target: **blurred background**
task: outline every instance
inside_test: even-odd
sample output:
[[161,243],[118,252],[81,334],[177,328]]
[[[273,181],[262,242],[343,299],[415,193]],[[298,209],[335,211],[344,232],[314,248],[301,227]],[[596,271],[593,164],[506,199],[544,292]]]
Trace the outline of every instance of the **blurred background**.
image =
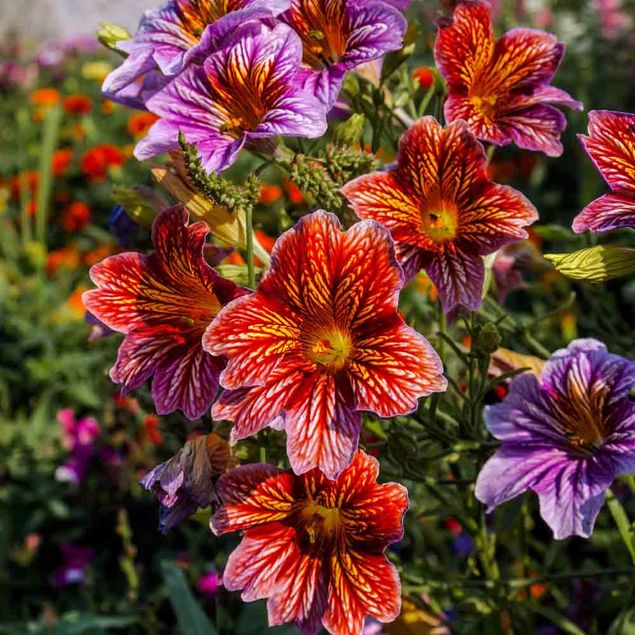
[[[207,526],[208,514],[202,513],[164,536],[157,531],[158,506],[137,482],[150,468],[174,454],[188,437],[209,430],[209,420],[188,424],[180,416],[157,417],[146,389],[121,397],[107,377],[121,339],[86,315],[80,296],[89,286],[88,267],[110,254],[129,249],[148,249],[153,200],[167,195],[156,190],[148,167],[132,158],[133,146],[155,120],[149,113],[129,111],[100,97],[100,84],[119,59],[98,45],[93,33],[100,22],[114,22],[133,30],[152,0],[0,0],[0,634],[215,633],[246,635],[267,632],[263,603],[245,605],[220,587],[222,565],[237,539],[213,539]],[[612,351],[632,354],[635,283],[616,282],[596,287],[572,283],[554,273],[538,251],[569,251],[587,245],[590,238],[575,236],[569,230],[572,217],[605,188],[574,137],[586,127],[586,113],[572,113],[563,139],[566,151],[560,160],[509,148],[495,152],[492,177],[521,189],[541,211],[541,221],[511,272],[522,280],[504,300],[518,321],[532,326],[534,336],[550,350],[577,336],[601,335]],[[555,83],[585,103],[585,107],[635,111],[635,3],[631,0],[504,0],[494,3],[498,33],[521,24],[555,32],[569,47]],[[405,538],[395,558],[414,559],[429,577],[443,578],[448,572],[469,570],[474,547],[455,521],[409,514]],[[448,632],[439,615],[442,609],[456,620],[456,633],[507,632],[500,623],[485,632],[461,598],[445,597],[441,604],[429,598],[405,607],[404,617],[393,625],[367,633],[416,634]],[[600,632],[612,605],[605,589],[582,582],[561,587],[557,600],[584,632]],[[291,183],[277,178],[262,192],[259,218],[274,218],[283,208],[292,218],[309,209],[302,193]],[[433,21],[440,13],[440,4],[431,0],[414,0],[409,15],[420,27],[411,68],[432,67]],[[559,564],[594,562],[594,550],[620,539],[600,525],[591,540],[572,552],[563,547],[544,556]],[[418,280],[405,297],[407,306],[430,311],[434,298],[425,280]],[[410,89],[421,97],[429,85],[425,72],[410,77]],[[270,244],[275,231],[262,222],[260,243]],[[389,436],[395,471],[403,460]],[[550,591],[536,584],[530,591],[540,597]],[[607,601],[594,610],[594,602],[603,592]],[[389,160],[396,148],[385,147],[383,159]],[[293,626],[271,631],[292,634]],[[244,447],[245,459],[258,448]]]

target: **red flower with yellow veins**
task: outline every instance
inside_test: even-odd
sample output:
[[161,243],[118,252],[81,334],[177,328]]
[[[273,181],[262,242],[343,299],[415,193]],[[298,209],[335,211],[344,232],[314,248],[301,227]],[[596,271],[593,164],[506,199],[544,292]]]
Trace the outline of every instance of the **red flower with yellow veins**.
[[414,411],[419,397],[446,389],[440,358],[424,337],[406,325],[397,310],[397,300],[403,281],[389,234],[375,222],[359,223],[343,233],[335,215],[320,210],[303,218],[277,241],[272,253],[270,267],[255,294],[234,301],[219,314],[203,337],[203,346],[212,354],[229,358],[220,383],[226,389],[213,407],[214,418],[233,420],[232,440],[245,439],[267,426],[287,430],[287,452],[292,467],[298,475],[318,467],[330,478],[335,478],[350,463],[358,444],[361,425],[361,410],[372,411],[385,418]]
[[188,226],[189,215],[182,206],[164,210],[153,223],[152,234],[155,252],[149,256],[132,252],[111,256],[91,268],[89,275],[98,288],[84,293],[83,300],[86,308],[109,328],[126,335],[120,348],[117,361],[110,374],[113,381],[122,385],[123,393],[137,388],[153,375],[152,394],[158,414],[166,414],[180,408],[189,419],[196,419],[208,410],[217,392],[219,375],[224,365],[224,359],[212,356],[203,351],[201,339],[206,328],[224,304],[246,292],[218,275],[205,261],[203,253],[208,227],[202,222]]
[[423,268],[437,288],[444,310],[448,313],[460,303],[473,311],[481,304],[484,276],[483,256],[494,252],[504,245],[528,237],[524,228],[538,218],[535,208],[522,194],[510,187],[494,183],[487,177],[487,161],[483,148],[464,122],[454,122],[445,129],[432,117],[424,117],[416,122],[403,136],[400,142],[397,168],[362,176],[345,185],[342,190],[359,218],[377,221],[389,230],[396,244],[397,257],[409,280]]
[[364,617],[369,615],[383,622],[393,621],[400,612],[400,586],[397,570],[383,555],[387,546],[403,537],[403,516],[408,506],[407,490],[397,483],[377,484],[378,462],[359,450],[351,465],[334,481],[330,481],[317,469],[300,476],[266,464],[240,466],[220,478],[218,488],[225,505],[211,519],[212,530],[217,536],[234,531],[244,531],[242,542],[230,556],[222,578],[227,590],[242,590],[243,601],[252,601],[267,597],[270,626],[294,621],[303,635],[316,635],[323,627],[333,635],[361,635]]
[[481,0],[465,0],[458,4],[451,19],[440,21],[435,48],[435,59],[438,68],[448,85],[449,94],[444,107],[445,117],[448,122],[460,119],[465,120],[479,139],[501,146],[513,142],[521,148],[543,152],[550,156],[558,156],[563,152],[559,136],[566,126],[566,117],[553,105],[562,105],[581,110],[583,105],[562,90],[550,85],[564,54],[564,45],[553,35],[536,29],[516,28],[507,32],[500,39],[494,40],[489,4]]

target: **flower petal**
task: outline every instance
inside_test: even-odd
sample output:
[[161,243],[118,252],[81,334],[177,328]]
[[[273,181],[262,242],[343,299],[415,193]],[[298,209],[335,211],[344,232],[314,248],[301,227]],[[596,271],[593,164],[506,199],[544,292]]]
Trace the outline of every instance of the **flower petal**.
[[480,256],[467,253],[449,243],[443,251],[431,258],[425,266],[425,270],[437,289],[444,311],[449,312],[460,304],[471,310],[475,310],[481,305],[484,279],[484,263]]
[[443,368],[442,363],[436,352],[423,336],[399,320],[395,320],[394,325],[384,329],[378,334],[371,331],[357,340],[353,358],[350,363],[349,371],[358,409],[372,411],[383,417],[390,417],[408,414],[416,408],[419,397],[446,390],[448,384],[442,374]]
[[589,136],[579,135],[580,140],[591,159],[608,184],[612,189],[619,190],[635,191],[635,115],[631,114],[611,111],[590,111],[589,116]]
[[435,61],[442,75],[451,86],[467,90],[473,83],[482,71],[490,62],[494,49],[494,40],[489,5],[482,1],[478,0],[469,2],[460,2],[457,6],[451,19],[446,21],[440,21],[434,52]]
[[576,217],[573,222],[572,227],[577,234],[589,230],[593,232],[602,232],[622,228],[635,228],[635,190],[631,192],[619,192],[606,194],[598,198],[585,207]]
[[357,448],[361,426],[361,415],[356,411],[352,395],[347,395],[332,374],[316,373],[307,377],[287,403],[286,411],[287,454],[292,468],[297,475],[318,467],[329,479],[335,479],[350,462]]

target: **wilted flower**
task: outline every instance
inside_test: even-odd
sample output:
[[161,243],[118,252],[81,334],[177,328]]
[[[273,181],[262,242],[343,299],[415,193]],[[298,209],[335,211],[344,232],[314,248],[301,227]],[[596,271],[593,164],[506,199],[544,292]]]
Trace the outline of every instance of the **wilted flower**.
[[618,474],[635,472],[635,404],[629,400],[629,392],[635,384],[635,363],[608,352],[605,346],[596,340],[585,339],[572,342],[567,349],[558,350],[547,363],[539,380],[529,372],[513,379],[508,396],[501,403],[485,408],[485,422],[491,433],[502,442],[501,448],[488,461],[479,474],[476,486],[476,497],[491,509],[529,489],[539,494],[541,515],[559,540],[571,535],[590,537],[597,514],[604,503],[605,492]]
[[216,434],[212,434],[200,436],[188,442],[169,460],[153,468],[141,481],[141,485],[156,495],[161,505],[159,528],[163,533],[181,522],[199,509],[209,507],[218,500],[213,479],[224,472],[232,460],[228,443]]
[[387,417],[414,411],[418,397],[446,390],[440,358],[425,338],[405,324],[397,309],[397,298],[403,282],[388,233],[375,222],[359,223],[343,233],[335,215],[320,210],[305,217],[277,241],[272,253],[270,267],[255,293],[232,303],[216,318],[203,337],[206,351],[229,358],[220,382],[225,389],[214,406],[213,416],[234,421],[232,440],[247,438],[267,426],[286,429],[287,451],[292,468],[298,475],[318,466],[329,478],[335,478],[350,463],[359,442],[362,409]]
[[280,135],[319,137],[325,132],[327,124],[324,109],[315,97],[298,87],[295,77],[301,61],[302,47],[299,37],[286,25],[278,24],[273,30],[263,25],[247,25],[225,46],[205,60],[203,66],[190,66],[173,81],[147,101],[147,109],[161,117],[135,149],[135,156],[141,160],[178,148],[179,133],[183,133],[188,143],[196,145],[204,167],[209,172],[220,172],[231,165],[245,145]]
[[216,394],[219,374],[224,365],[224,360],[207,354],[202,349],[201,338],[206,328],[223,305],[243,293],[235,284],[222,278],[204,261],[203,250],[208,229],[204,222],[188,226],[189,215],[183,207],[177,207],[162,211],[153,224],[153,241],[156,251],[149,256],[131,252],[111,256],[90,269],[91,278],[98,288],[84,293],[86,308],[109,327],[126,335],[111,375],[114,382],[122,384],[122,392],[133,391],[153,375],[152,394],[158,414],[166,414],[180,408],[189,419],[198,419],[209,407]]
[[393,5],[404,6],[404,2],[369,0],[292,0],[290,9],[281,16],[301,36],[303,48],[303,64],[299,80],[329,108],[335,103],[346,72],[366,62],[378,59],[388,52],[400,49],[403,45],[403,38],[407,25],[405,18]]
[[553,35],[533,29],[517,28],[494,40],[489,4],[483,0],[469,0],[458,4],[451,19],[440,21],[435,50],[435,58],[438,68],[448,85],[449,94],[444,109],[446,120],[450,122],[460,119],[465,120],[478,138],[500,146],[513,142],[521,148],[543,152],[550,156],[558,156],[563,152],[559,136],[566,126],[566,117],[552,104],[559,104],[581,110],[582,104],[572,98],[564,91],[550,85],[564,54],[564,45]]
[[521,193],[509,187],[494,183],[487,177],[487,161],[483,148],[464,122],[454,122],[445,129],[432,117],[424,117],[415,123],[401,138],[397,168],[362,176],[344,186],[342,190],[359,218],[378,221],[389,230],[396,244],[397,257],[407,277],[411,278],[424,268],[437,289],[444,309],[447,313],[460,304],[474,310],[481,304],[484,276],[483,255],[495,252],[502,245],[528,237],[525,227],[537,219],[536,209]]
[[237,531],[244,532],[242,542],[230,556],[222,578],[228,590],[242,590],[242,599],[249,602],[268,596],[269,623],[273,626],[294,620],[303,635],[315,635],[323,625],[333,635],[358,635],[362,632],[364,617],[369,615],[383,622],[393,621],[400,611],[400,586],[397,571],[384,555],[387,545],[401,540],[403,533],[402,518],[408,506],[407,490],[397,483],[377,484],[378,462],[359,450],[351,464],[336,481],[330,481],[317,469],[300,477],[267,464],[240,466],[221,478],[218,485],[224,505],[211,519],[211,528],[216,535]]
[[158,69],[166,76],[174,76],[181,72],[183,68],[192,62],[201,61],[220,46],[224,38],[234,30],[248,21],[276,16],[289,7],[289,0],[170,0],[160,7],[146,11],[133,38],[119,40],[114,47],[128,55],[123,64],[108,75],[102,87],[103,93],[115,101],[120,101],[120,93],[141,77]]
[[607,111],[590,111],[589,116],[589,136],[579,135],[579,138],[592,161],[609,186],[611,191],[592,202],[574,219],[573,226],[574,231],[581,232],[588,230],[599,232],[626,227],[635,228],[635,114]]

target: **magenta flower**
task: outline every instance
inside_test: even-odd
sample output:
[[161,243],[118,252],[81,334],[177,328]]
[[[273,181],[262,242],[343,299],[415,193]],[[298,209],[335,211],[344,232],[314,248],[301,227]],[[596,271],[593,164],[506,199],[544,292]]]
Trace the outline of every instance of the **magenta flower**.
[[189,143],[197,145],[206,171],[220,172],[231,165],[245,145],[279,135],[292,135],[312,138],[321,136],[327,127],[325,110],[318,100],[297,85],[296,76],[302,57],[302,45],[297,34],[286,25],[280,24],[272,29],[263,25],[246,25],[227,46],[207,58],[203,66],[190,66],[166,87],[148,100],[147,108],[161,117],[135,149],[135,157],[143,160],[178,147],[178,136],[181,131]]
[[406,8],[409,2],[402,0],[379,1],[375,0],[292,0],[292,7],[281,17],[301,36],[303,47],[302,81],[329,109],[336,101],[345,73],[363,63],[378,59],[388,52],[400,49],[403,45],[403,38],[408,24],[400,11]]
[[226,0],[222,3],[215,0],[170,0],[162,6],[146,11],[140,22],[136,35],[132,39],[118,42],[118,49],[129,55],[123,64],[108,75],[102,87],[104,94],[115,101],[121,101],[122,90],[125,98],[139,78],[158,69],[166,76],[174,76],[191,62],[201,61],[221,44],[224,37],[240,25],[246,22],[275,16],[288,8],[290,0]]
[[84,479],[95,451],[94,446],[95,441],[101,432],[99,423],[93,417],[87,417],[77,420],[72,409],[64,409],[57,412],[57,417],[62,427],[62,439],[65,449],[69,451],[70,455],[63,465],[58,467],[55,474],[56,479],[62,482],[81,483]]
[[635,114],[607,111],[590,111],[589,116],[588,136],[579,135],[580,140],[590,158],[609,186],[611,191],[595,200],[585,207],[573,221],[573,230],[578,233],[587,230],[598,232],[627,227],[635,228]]
[[201,576],[197,583],[197,589],[201,595],[211,598],[216,597],[222,584],[222,575],[212,568],[211,570]]
[[530,489],[539,495],[541,515],[558,540],[573,535],[589,537],[607,491],[616,475],[635,472],[635,404],[629,400],[629,391],[635,384],[635,363],[608,352],[603,343],[590,339],[572,341],[567,349],[558,350],[547,363],[539,381],[534,374],[523,374],[512,381],[509,394],[501,403],[485,408],[485,422],[491,433],[502,442],[500,449],[488,461],[479,474],[476,485],[476,496],[490,510]]

